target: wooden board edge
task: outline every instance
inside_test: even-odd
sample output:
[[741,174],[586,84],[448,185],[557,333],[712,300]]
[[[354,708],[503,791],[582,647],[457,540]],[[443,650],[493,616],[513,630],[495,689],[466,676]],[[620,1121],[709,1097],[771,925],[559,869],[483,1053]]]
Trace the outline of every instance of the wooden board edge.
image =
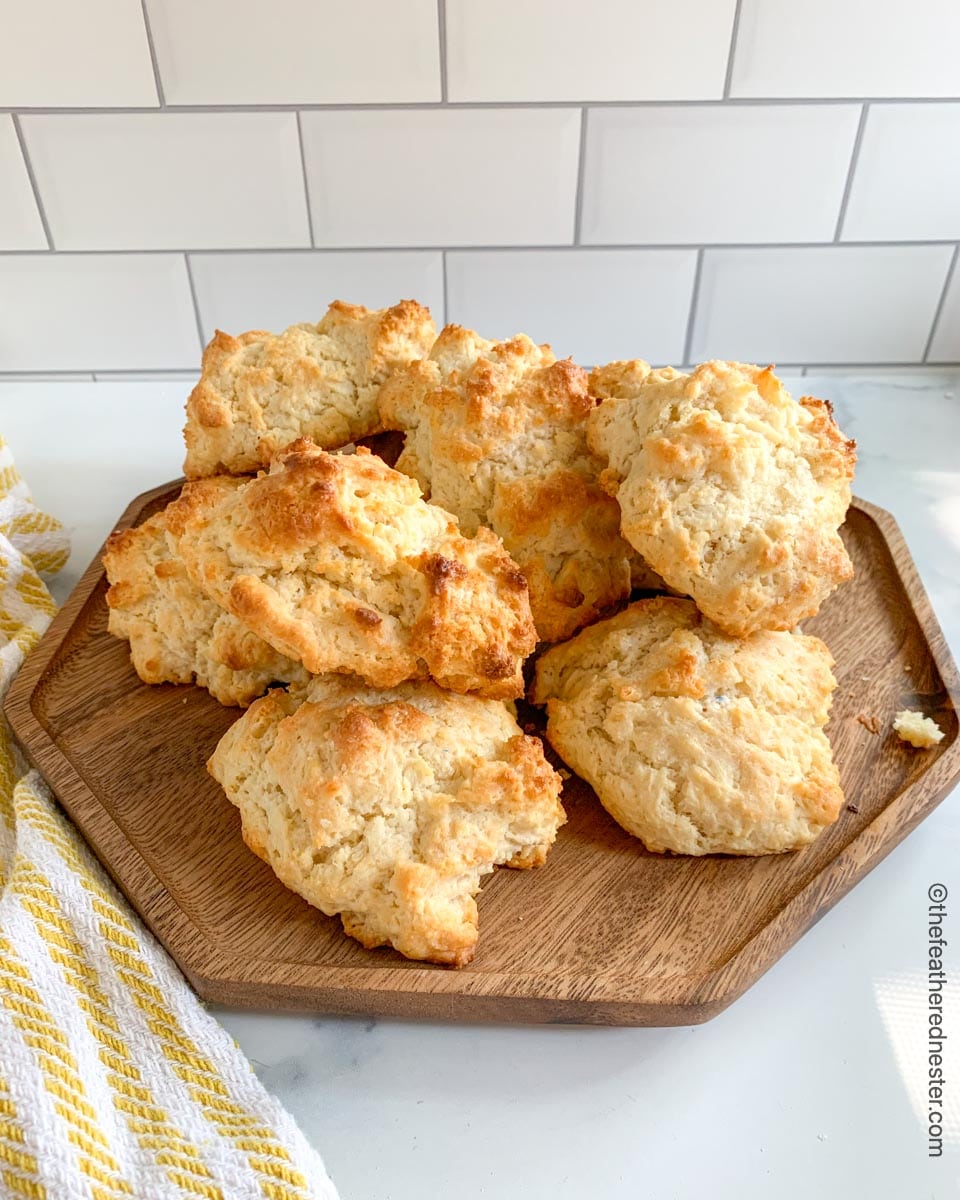
[[[32,700],[35,689],[48,665],[59,650],[81,611],[100,582],[104,574],[102,559],[106,544],[104,541],[86,568],[64,604],[57,612],[38,644],[27,656],[3,699],[3,711],[19,741],[24,744],[38,731],[46,732],[33,711]],[[184,481],[178,479],[159,486],[140,494],[128,504],[111,532],[119,531],[134,526],[143,511],[157,498],[164,495]]]
[[262,1011],[375,1017],[396,1020],[420,1020],[462,1024],[585,1025],[616,1027],[663,1027],[701,1025],[721,1013],[732,1001],[698,1004],[651,1004],[617,1000],[594,1001],[518,995],[493,991],[478,993],[420,991],[412,989],[380,990],[340,987],[302,988],[259,982],[243,983],[218,977],[209,978],[187,974],[189,983],[204,1001],[229,1008],[246,1007]]
[[[958,737],[922,777],[908,787],[749,942],[715,972],[665,978],[659,999],[630,1000],[624,993],[629,981],[621,976],[598,976],[592,998],[579,1000],[559,995],[532,997],[508,991],[513,977],[474,976],[485,992],[462,992],[452,978],[446,987],[431,970],[432,989],[424,991],[410,986],[421,972],[398,969],[394,992],[373,992],[340,983],[341,969],[320,968],[312,984],[299,988],[266,977],[277,973],[277,965],[261,959],[247,965],[259,975],[259,980],[230,978],[218,950],[177,906],[125,833],[105,813],[116,836],[132,852],[138,867],[165,912],[145,912],[121,889],[146,923],[166,945],[172,933],[190,952],[171,956],[203,999],[226,1004],[294,1011],[320,1011],[465,1020],[511,1020],[520,1023],[554,1023],[632,1025],[698,1024],[711,1019],[739,997],[796,943],[803,934],[877,864],[945,797],[960,776],[960,741]],[[31,756],[71,817],[85,804],[100,804],[35,715],[30,701],[41,676],[104,575],[99,551],[37,647],[30,653],[4,700],[4,710],[18,739],[31,747]],[[864,512],[880,528],[954,707],[960,695],[960,676],[899,527],[890,512],[857,498],[851,506]],[[115,528],[131,527],[149,504],[183,482],[172,481],[140,494],[126,508]],[[870,831],[876,833],[876,845],[867,855],[857,854]],[[550,976],[538,976],[541,986],[550,987]]]
[[[105,574],[102,559],[107,542],[103,543],[36,646],[26,657],[3,700],[3,713],[32,766],[36,767],[94,855],[111,880],[182,971],[209,969],[217,959],[217,949],[180,909],[130,839],[99,802],[78,771],[52,739],[46,727],[33,710],[33,697],[46,669],[61,648],[75,622]],[[151,895],[149,915],[118,878],[111,864],[119,853],[103,854],[84,836],[85,809],[95,805],[100,819],[109,823],[108,841],[133,852],[126,859],[140,876],[138,885],[144,895]],[[111,532],[119,531],[135,525],[147,506],[186,482],[181,478],[142,492],[127,505]],[[172,934],[193,943],[190,961],[181,960],[168,946]]]
[[[761,930],[725,964],[705,978],[695,998],[708,1003],[721,1002],[725,1008],[747,990],[792,948],[801,937],[894,849],[947,797],[960,780],[960,739],[959,735],[924,773],[906,788],[869,824]],[[954,709],[960,708],[960,673],[901,530],[891,512],[856,496],[851,506],[866,514],[880,530]],[[868,854],[861,853],[866,840],[874,842]]]
[[852,506],[863,512],[872,519],[881,532],[890,552],[918,623],[922,630],[954,708],[960,710],[960,673],[899,524],[893,514],[878,505],[855,497]]

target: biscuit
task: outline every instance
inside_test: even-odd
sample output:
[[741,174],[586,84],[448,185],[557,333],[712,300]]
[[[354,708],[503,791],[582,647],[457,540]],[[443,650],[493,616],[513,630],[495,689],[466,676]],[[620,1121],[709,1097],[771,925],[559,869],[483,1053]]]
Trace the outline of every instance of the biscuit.
[[269,464],[272,455],[303,436],[326,448],[340,447],[380,429],[376,398],[381,384],[397,366],[427,354],[437,333],[429,311],[413,301],[403,301],[388,309],[372,310],[336,301],[318,324],[295,324],[279,335],[257,330],[234,337],[219,331],[203,352],[201,377],[187,401],[185,474],[189,478],[254,471]]
[[763,630],[743,640],[728,637],[701,615],[691,600],[658,597],[638,602],[546,653],[537,663],[533,700],[548,707],[547,737],[564,761],[588,782],[612,817],[652,851],[699,855],[714,853],[757,855],[794,850],[811,842],[837,818],[844,799],[824,728],[835,683],[829,650],[817,637]]
[[388,691],[374,691],[349,678],[326,676],[293,693],[274,691],[254,704],[225,734],[207,766],[241,814],[244,840],[272,868],[282,882],[329,916],[340,914],[345,932],[369,948],[390,944],[407,957],[461,966],[472,960],[478,934],[476,897],[482,877],[501,864],[523,868],[541,865],[565,817],[559,799],[561,780],[545,760],[540,740],[523,735],[503,703],[447,693],[429,682],[407,683]]
[[620,502],[623,535],[668,584],[695,599],[702,612],[727,632],[740,637],[762,629],[785,630],[817,612],[824,599],[854,571],[838,532],[851,498],[850,487],[855,461],[855,443],[845,440],[834,421],[829,403],[804,396],[796,403],[769,369],[728,362],[707,362],[686,375],[669,369],[654,371],[640,361],[615,363],[593,370],[589,386],[602,402],[587,420],[587,441],[609,464],[600,481]]
[[129,641],[132,662],[139,677],[147,684],[196,682],[207,689],[221,704],[245,706],[276,682],[307,681],[305,668],[282,655],[211,600],[190,579],[171,542],[164,512],[157,513],[135,528],[110,535],[103,561],[110,586],[107,593],[109,633]]
[[541,641],[560,641],[629,595],[634,573],[639,586],[657,586],[619,532],[619,509],[598,484],[602,464],[587,448],[584,422],[596,403],[588,393],[586,373],[569,360],[557,361],[548,346],[538,346],[523,334],[505,342],[492,342],[454,324],[443,330],[428,358],[397,371],[380,391],[380,409],[384,427],[407,431],[405,447],[395,466],[418,480],[426,496],[456,516],[466,534],[488,525],[500,538],[527,578],[532,614]]
[[377,687],[392,687],[407,679],[431,677],[451,690],[507,699],[523,694],[522,663],[536,642],[524,577],[493,534],[482,528],[472,540],[461,536],[453,516],[423,500],[416,483],[361,447],[355,454],[328,454],[303,441],[276,459],[271,471],[233,490],[213,494],[200,483],[186,485],[171,517],[188,572],[209,597],[311,673],[353,672]]
[[933,719],[916,710],[905,709],[896,713],[891,726],[900,739],[917,748],[929,749],[940,743],[945,736],[943,731]]

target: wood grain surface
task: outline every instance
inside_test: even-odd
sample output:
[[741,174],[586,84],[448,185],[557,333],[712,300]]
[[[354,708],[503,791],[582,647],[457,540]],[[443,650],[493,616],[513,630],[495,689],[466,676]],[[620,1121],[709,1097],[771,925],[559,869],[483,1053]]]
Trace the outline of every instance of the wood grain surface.
[[[742,993],[942,799],[960,774],[957,712],[958,675],[895,522],[886,512],[858,500],[848,516],[843,534],[858,574],[804,628],[825,638],[837,661],[838,688],[829,729],[848,802],[837,823],[815,845],[798,853],[757,859],[668,857],[649,854],[609,818],[585,783],[571,777],[562,796],[569,816],[545,867],[531,871],[500,870],[484,885],[480,900],[480,940],[476,961],[461,971],[408,962],[389,949],[368,952],[343,934],[338,920],[325,917],[287,890],[241,842],[238,816],[203,765],[238,710],[223,708],[197,687],[143,686],[130,665],[127,645],[106,634],[105,580],[97,559],[20,673],[4,705],[12,727],[110,873],[204,998],[238,1006],[471,1020],[666,1025],[708,1020]],[[894,711],[906,706],[932,714],[947,734],[937,749],[921,753],[888,733]],[[136,524],[176,494],[178,482],[144,494],[129,506],[117,528]],[[524,708],[520,720],[543,726],[539,712]]]

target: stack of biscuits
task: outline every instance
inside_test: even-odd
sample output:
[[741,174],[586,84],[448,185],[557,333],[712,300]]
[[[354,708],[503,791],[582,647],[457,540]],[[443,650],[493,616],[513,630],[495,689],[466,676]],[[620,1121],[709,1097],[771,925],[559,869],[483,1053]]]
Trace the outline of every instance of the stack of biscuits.
[[[179,497],[138,527],[113,535],[105,552],[111,632],[129,641],[133,666],[145,683],[198,683],[221,703],[247,709],[218,744],[207,766],[241,814],[244,841],[291,887],[367,947],[389,945],[410,958],[461,966],[474,957],[479,883],[498,865],[524,868],[542,865],[564,819],[561,776],[517,721],[513,701],[525,695],[524,664],[539,647],[527,695],[547,712],[546,739],[621,825],[653,852],[767,854],[802,848],[837,818],[843,798],[824,727],[835,682],[827,646],[796,629],[853,570],[838,532],[848,506],[855,454],[823,401],[791,398],[769,368],[714,361],[686,374],[631,360],[586,371],[522,335],[497,343],[456,325],[437,332],[427,309],[405,300],[381,311],[335,302],[318,324],[213,337],[187,405],[185,484]],[[403,435],[399,457],[392,461],[388,430]]]

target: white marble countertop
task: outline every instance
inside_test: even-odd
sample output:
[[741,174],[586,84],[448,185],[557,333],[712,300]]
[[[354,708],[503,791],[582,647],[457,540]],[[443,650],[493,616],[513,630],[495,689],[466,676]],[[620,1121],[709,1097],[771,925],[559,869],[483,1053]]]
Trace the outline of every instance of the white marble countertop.
[[[217,1011],[268,1087],[282,1099],[323,1154],[345,1200],[522,1197],[526,1200],[703,1200],[704,1196],[809,1200],[810,1196],[946,1200],[960,1194],[960,794],[955,793],[737,1003],[706,1026],[668,1029],[482,1027]],[[63,519],[73,534],[74,556],[55,590],[62,601],[130,498],[179,474],[183,382],[0,382],[0,428],[42,506]],[[790,386],[834,399],[841,427],[860,444],[856,493],[895,512],[955,655],[960,657],[960,374],[811,376]],[[955,898],[947,920],[947,1028],[950,1033],[944,1158],[926,1158],[924,1023],[926,892],[933,882],[945,883]]]

